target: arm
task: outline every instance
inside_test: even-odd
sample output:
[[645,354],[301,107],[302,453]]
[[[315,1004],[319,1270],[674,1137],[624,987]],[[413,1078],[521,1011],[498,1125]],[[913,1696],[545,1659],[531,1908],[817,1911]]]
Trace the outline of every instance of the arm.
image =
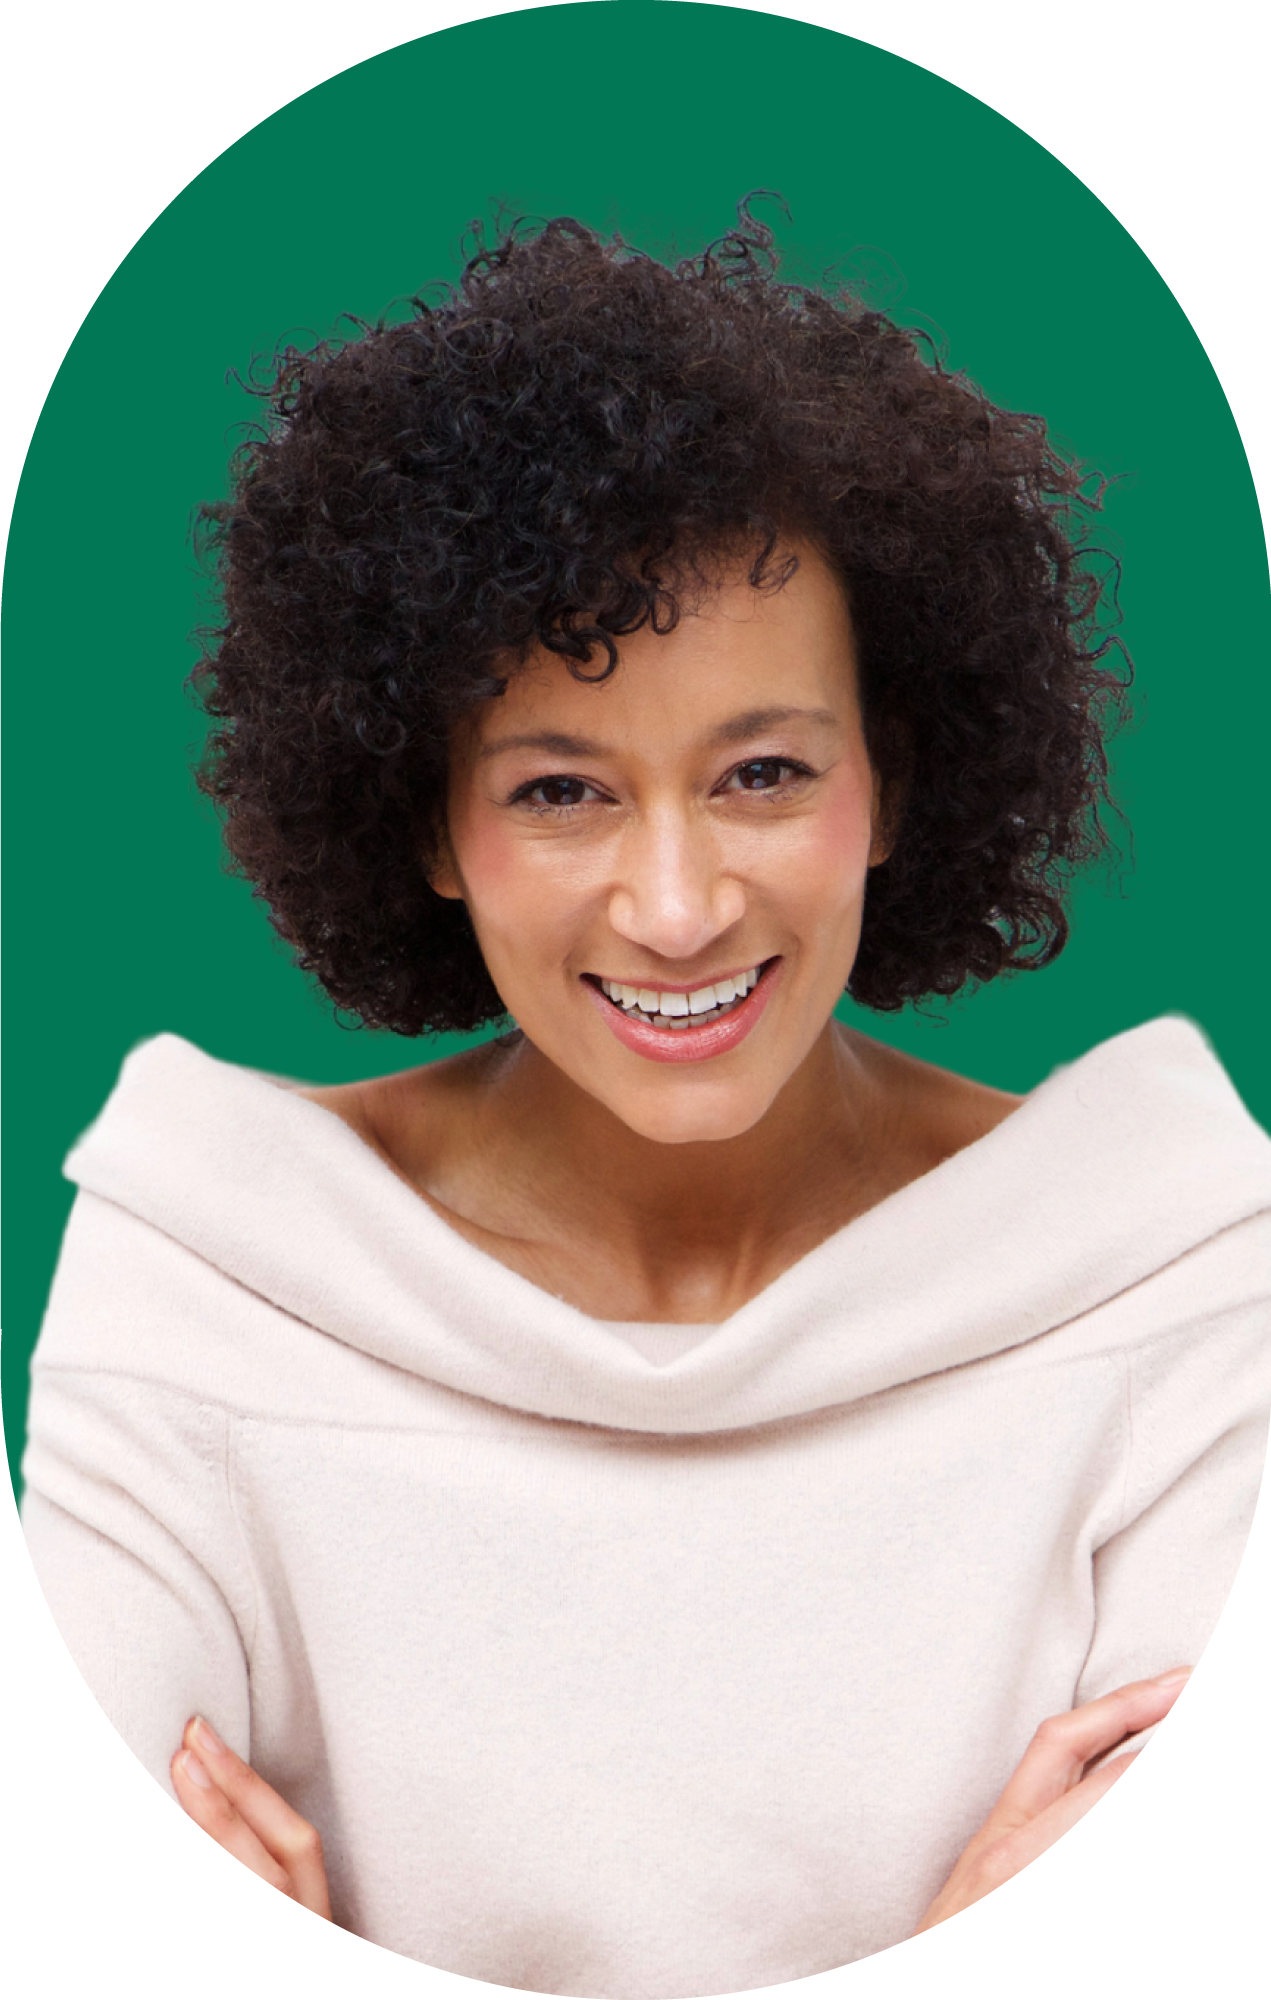
[[[219,1718],[221,1727],[247,1746],[250,1729],[247,1662],[232,1611],[210,1576],[138,1498],[88,1474],[82,1444],[75,1468],[57,1462],[50,1441],[69,1422],[74,1399],[61,1384],[57,1395],[41,1397],[41,1449],[32,1459],[47,1482],[80,1499],[73,1512],[28,1485],[23,1512],[28,1545],[44,1591],[69,1650],[112,1722],[155,1776],[169,1783],[183,1809],[228,1852],[302,1905],[329,1920],[330,1908],[320,1837],[220,1737],[201,1714],[192,1715],[183,1732],[175,1716],[192,1705]],[[103,1430],[101,1391],[92,1397],[92,1431]],[[117,1449],[110,1457],[136,1460]]]
[[1180,1356],[1175,1342],[1163,1342],[1134,1365],[1130,1387],[1131,1443],[1121,1526],[1094,1554],[1095,1626],[1091,1646],[1074,1697],[1082,1703],[1134,1677],[1157,1672],[1175,1660],[1197,1660],[1218,1622],[1246,1544],[1266,1460],[1271,1363],[1271,1308],[1250,1314],[1249,1347],[1238,1368],[1221,1350],[1203,1340]]
[[231,1493],[234,1420],[215,1392],[231,1293],[204,1262],[114,1202],[80,1189],[72,1206],[33,1362],[21,1517],[29,1558],[52,1619],[90,1694],[152,1778],[174,1799],[169,1761],[191,1714],[204,1713],[235,1747],[250,1753],[248,1666],[256,1624],[256,1595]]
[[[232,1414],[177,1380],[163,1380],[164,1364],[192,1351],[207,1356],[221,1316],[182,1289],[163,1239],[110,1205],[84,1196],[76,1203],[35,1360],[23,1522],[33,1566],[68,1649],[101,1706],[138,1757],[199,1825],[258,1874],[322,1916],[330,1916],[320,1840],[228,1746],[250,1753],[249,1657],[256,1619],[252,1571],[234,1512]],[[160,1340],[138,1341],[138,1315],[149,1318],[158,1303]]]
[[1114,1530],[1092,1555],[1095,1613],[1093,1638],[1068,1711],[1044,1720],[987,1820],[972,1838],[919,1928],[928,1928],[988,1893],[1050,1846],[1110,1788],[1172,1706],[1188,1677],[1174,1662],[1197,1661],[1219,1618],[1246,1543],[1265,1463],[1271,1390],[1270,1218],[1262,1214],[1212,1240],[1173,1267],[1171,1282],[1187,1298],[1184,1311],[1163,1312],[1160,1333],[1126,1355],[1126,1435],[1119,1510]]
[[36,1575],[70,1653],[108,1717],[151,1773],[168,1786],[171,1752],[191,1712],[206,1713],[229,1740],[250,1747],[248,1663],[240,1625],[245,1606],[231,1603],[221,1569],[225,1503],[215,1504],[212,1450],[219,1424],[204,1412],[182,1412],[187,1421],[174,1432],[138,1384],[83,1385],[67,1381],[43,1389],[34,1402],[23,1523]]

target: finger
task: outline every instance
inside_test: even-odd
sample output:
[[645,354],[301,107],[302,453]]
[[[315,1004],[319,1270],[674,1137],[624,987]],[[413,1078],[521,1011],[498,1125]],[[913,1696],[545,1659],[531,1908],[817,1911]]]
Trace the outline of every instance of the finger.
[[1125,1738],[1160,1721],[1172,1707],[1188,1678],[1189,1669],[1177,1669],[1151,1680],[1132,1683],[1070,1711],[1048,1718],[1042,1723],[993,1810],[985,1829],[1020,1824],[1032,1819],[1080,1782],[1086,1764]]
[[973,1871],[978,1885],[974,1900],[1012,1877],[1050,1847],[1074,1826],[1126,1771],[1140,1753],[1134,1750],[1113,1760],[1057,1798],[1045,1810],[1001,1838],[985,1846],[977,1856]]
[[229,1853],[274,1887],[291,1894],[291,1884],[286,1872],[246,1824],[194,1754],[183,1748],[174,1756],[170,1769],[178,1800],[187,1814]]
[[1108,1751],[1090,1760],[1082,1774],[1083,1779],[1103,1768],[1104,1764],[1120,1753],[1132,1751],[1137,1754],[1155,1734],[1155,1725],[1145,1729],[1136,1731],[1127,1737],[1121,1739]]
[[289,1878],[289,1892],[306,1907],[329,1919],[330,1912],[322,1844],[316,1829],[298,1813],[216,1734],[204,1717],[193,1717],[187,1726],[184,1743],[204,1765],[235,1811]]
[[1051,1846],[1106,1793],[1140,1753],[1131,1751],[1102,1767],[1031,1820],[994,1838],[988,1822],[967,1846],[947,1883],[928,1909],[919,1927],[920,1932],[931,1928],[999,1887]]

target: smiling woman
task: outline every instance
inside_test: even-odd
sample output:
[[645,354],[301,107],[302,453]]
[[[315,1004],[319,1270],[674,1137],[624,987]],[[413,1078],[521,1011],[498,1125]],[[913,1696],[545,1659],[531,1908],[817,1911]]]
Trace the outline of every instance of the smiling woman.
[[[667,635],[644,628],[625,639],[619,668],[599,682],[580,680],[557,658],[525,667],[464,734],[451,768],[447,852],[431,881],[439,893],[463,898],[486,965],[528,1041],[636,1132],[661,1141],[734,1138],[752,1129],[811,1051],[846,984],[859,944],[868,867],[886,856],[874,826],[879,802],[860,715],[850,620],[842,587],[814,551],[801,549],[796,572],[773,594],[756,592],[743,565],[720,578],[708,597]],[[764,1020],[764,1037],[737,1063],[681,1070],[736,1050]],[[616,1062],[611,1036],[642,1060]],[[545,756],[574,760],[544,775]]]
[[68,1166],[80,1189],[35,1366],[25,1523],[43,1584],[73,1653],[125,1737],[209,1835],[308,1908],[417,1959],[505,1986],[646,2000],[763,1986],[861,1958],[965,1908],[1044,1849],[1108,1789],[1173,1703],[1222,1606],[1247,1532],[1265,1448],[1271,1148],[1190,1024],[1156,1020],[1097,1048],[1022,1099],[906,1056],[834,1019],[844,989],[879,1010],[1052,960],[1064,944],[1066,879],[1100,848],[1106,731],[1119,693],[1081,540],[1083,474],[1053,453],[1041,422],[998,409],[854,297],[779,284],[766,234],[744,213],[734,236],[673,270],[563,220],[479,256],[444,304],[279,363],[266,424],[213,520],[227,614],[197,681],[218,724],[202,780],[224,809],[230,852],[335,1004],[402,1032],[496,1022],[505,1032],[462,1055],[362,1084],[308,1088],[216,1062],[171,1035],[143,1046]]
[[[305,1093],[343,1116],[463,1234],[539,1285],[605,1320],[719,1323],[833,1231],[986,1131],[1020,1101],[906,1058],[829,1023],[859,951],[868,876],[891,851],[882,788],[867,749],[851,620],[843,584],[813,547],[791,541],[778,590],[757,590],[744,560],[722,561],[669,633],[644,627],[625,637],[613,672],[585,679],[548,651],[530,657],[456,732],[450,759],[445,840],[430,875],[435,893],[462,901],[493,983],[520,1030],[515,1041],[415,1075],[408,1101],[401,1080]],[[674,1210],[676,1247],[660,1218],[631,1242],[651,1159],[629,1136],[657,1143],[658,1202]],[[496,1072],[499,1139],[473,1124],[466,1096]],[[551,1117],[552,1159],[543,1159],[542,1120]],[[463,1110],[453,1128],[441,1116],[442,1099]]]

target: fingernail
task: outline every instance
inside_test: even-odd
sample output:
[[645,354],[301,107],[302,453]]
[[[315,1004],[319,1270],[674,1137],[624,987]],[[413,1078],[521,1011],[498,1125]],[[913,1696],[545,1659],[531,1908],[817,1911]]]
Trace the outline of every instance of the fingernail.
[[224,1752],[224,1745],[210,1725],[203,1716],[196,1716],[193,1720],[193,1730],[195,1735],[201,1742],[204,1748],[214,1754]]
[[199,1760],[193,1753],[186,1751],[183,1761],[185,1773],[192,1784],[201,1789],[212,1789],[212,1780]]
[[1180,1684],[1188,1679],[1193,1671],[1191,1667],[1184,1666],[1173,1669],[1154,1677],[1152,1684],[1157,1686],[1164,1687]]

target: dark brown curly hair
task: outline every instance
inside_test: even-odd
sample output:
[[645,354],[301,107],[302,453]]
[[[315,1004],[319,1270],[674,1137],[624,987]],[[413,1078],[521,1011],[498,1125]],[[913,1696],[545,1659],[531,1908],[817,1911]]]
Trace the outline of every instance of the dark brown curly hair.
[[1100,615],[1108,571],[1091,562],[1086,523],[1102,492],[1050,446],[1042,419],[998,409],[919,338],[844,289],[779,283],[771,235],[745,202],[735,232],[674,269],[566,218],[504,232],[433,305],[414,299],[409,319],[354,324],[355,338],[280,351],[256,392],[268,401],[268,420],[236,456],[230,500],[201,510],[225,609],[192,682],[216,719],[198,781],[224,812],[231,861],[268,903],[273,923],[340,1010],[401,1034],[475,1027],[504,1013],[462,905],[435,895],[424,876],[444,833],[448,743],[458,717],[498,692],[536,646],[556,652],[582,677],[612,672],[620,638],[647,623],[669,629],[697,558],[745,547],[756,587],[780,588],[790,537],[807,537],[843,579],[858,642],[867,745],[889,796],[903,802],[891,857],[872,872],[850,993],[878,1010],[1054,959],[1068,936],[1061,896],[1073,869],[1106,847],[1106,732],[1124,689]]

